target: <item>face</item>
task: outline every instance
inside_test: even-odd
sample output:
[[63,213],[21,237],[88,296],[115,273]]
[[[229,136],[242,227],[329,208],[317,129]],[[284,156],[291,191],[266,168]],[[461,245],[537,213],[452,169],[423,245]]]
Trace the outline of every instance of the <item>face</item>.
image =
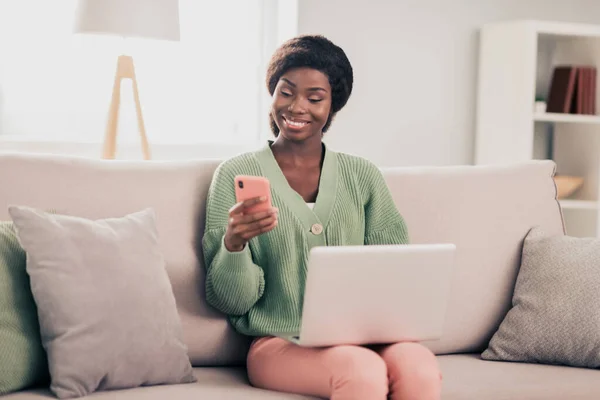
[[323,128],[328,120],[331,108],[331,88],[327,76],[318,70],[307,68],[298,68],[287,71],[280,79],[274,91],[271,111],[273,118],[280,130],[280,136],[293,141],[302,141],[312,137],[321,137]]

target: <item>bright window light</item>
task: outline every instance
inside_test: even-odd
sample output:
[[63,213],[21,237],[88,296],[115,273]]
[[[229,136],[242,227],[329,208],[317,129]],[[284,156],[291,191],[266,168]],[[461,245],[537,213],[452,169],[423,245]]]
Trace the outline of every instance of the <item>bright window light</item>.
[[[222,143],[253,144],[265,135],[268,98],[264,81],[267,60],[276,46],[295,33],[296,9],[289,0],[224,0],[214,1],[180,0],[181,42],[167,42],[76,34],[72,33],[76,0],[0,0],[0,136],[49,141],[99,142],[103,140],[117,57],[124,50],[134,58],[145,126],[151,144],[161,143],[174,144]],[[122,87],[118,143],[139,141],[131,86],[125,82]]]

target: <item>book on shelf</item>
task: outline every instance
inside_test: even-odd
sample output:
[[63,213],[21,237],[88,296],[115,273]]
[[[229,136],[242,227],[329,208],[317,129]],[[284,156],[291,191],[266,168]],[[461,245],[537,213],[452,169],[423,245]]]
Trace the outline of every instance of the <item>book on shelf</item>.
[[546,111],[550,113],[564,113],[588,115],[596,115],[596,85],[597,71],[594,66],[582,65],[558,65],[553,70],[547,104]]

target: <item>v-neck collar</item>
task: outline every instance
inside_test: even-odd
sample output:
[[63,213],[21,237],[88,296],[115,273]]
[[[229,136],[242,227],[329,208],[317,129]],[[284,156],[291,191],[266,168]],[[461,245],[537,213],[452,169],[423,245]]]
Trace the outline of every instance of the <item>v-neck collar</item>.
[[319,181],[318,193],[314,206],[312,210],[308,207],[302,196],[291,187],[275,158],[271,148],[272,141],[269,141],[267,145],[257,153],[257,157],[265,175],[269,180],[273,189],[282,199],[291,210],[300,218],[307,229],[310,230],[312,225],[316,223],[321,224],[325,229],[329,220],[333,207],[337,190],[337,181],[338,177],[337,164],[337,154],[324,145],[324,158]]

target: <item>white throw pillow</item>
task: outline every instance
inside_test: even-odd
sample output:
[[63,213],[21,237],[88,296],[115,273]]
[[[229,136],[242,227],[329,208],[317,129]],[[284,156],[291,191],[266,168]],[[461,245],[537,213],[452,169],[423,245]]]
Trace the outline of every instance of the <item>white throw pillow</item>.
[[20,243],[27,254],[27,267],[34,299],[38,308],[42,341],[48,355],[52,391],[59,399],[85,396],[95,391],[130,388],[147,385],[189,383],[195,381],[186,347],[182,338],[182,329],[172,289],[158,241],[154,210],[148,209],[119,218],[92,220],[71,216],[53,214],[26,207],[10,206],[9,210]]

